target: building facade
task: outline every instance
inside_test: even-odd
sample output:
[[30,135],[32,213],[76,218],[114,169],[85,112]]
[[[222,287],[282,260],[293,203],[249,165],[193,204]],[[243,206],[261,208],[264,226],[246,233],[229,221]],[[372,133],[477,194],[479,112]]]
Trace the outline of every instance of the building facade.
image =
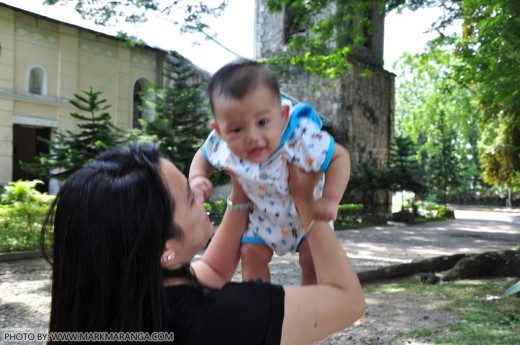
[[69,114],[76,109],[68,103],[75,93],[91,89],[102,92],[102,96],[110,106],[109,111],[116,127],[131,128],[135,125],[137,118],[151,116],[138,111],[141,99],[137,93],[146,89],[149,82],[161,86],[164,56],[166,52],[150,47],[126,47],[124,43],[108,35],[58,21],[0,3],[0,187],[14,180],[31,178],[20,167],[19,161],[30,162],[40,152],[46,149],[36,138],[40,137],[51,138],[56,131],[76,130],[76,124]]
[[[284,72],[279,74],[281,86],[284,92],[300,100],[311,103],[319,113],[331,120],[333,134],[336,140],[349,149],[353,168],[358,163],[368,163],[382,168],[387,163],[391,144],[393,139],[394,118],[394,75],[383,68],[384,14],[374,5],[369,15],[373,24],[373,30],[363,46],[355,47],[354,55],[351,61],[352,67],[346,74],[337,79],[324,81],[315,76],[293,67],[284,67]],[[269,14],[264,0],[256,0],[255,45],[257,59],[267,59],[287,52],[288,30],[288,13]],[[377,191],[373,205],[375,211],[387,212],[390,207],[390,194],[386,191]],[[304,29],[296,34],[308,34]],[[335,11],[333,7],[328,11]]]

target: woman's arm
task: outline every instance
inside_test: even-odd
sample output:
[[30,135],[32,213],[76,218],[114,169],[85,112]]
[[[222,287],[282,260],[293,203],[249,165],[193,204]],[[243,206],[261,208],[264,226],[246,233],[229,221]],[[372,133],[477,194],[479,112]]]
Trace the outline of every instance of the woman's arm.
[[[212,288],[220,288],[232,278],[238,264],[240,256],[241,237],[244,233],[248,223],[249,215],[249,211],[232,211],[227,209],[220,225],[203,255],[201,260],[193,264],[192,267],[200,283],[205,286]],[[249,202],[248,198],[241,187],[231,173],[232,189],[230,196],[230,200],[235,204]]]
[[[316,221],[310,229],[307,238],[312,254],[316,271],[318,284],[311,286],[300,287],[284,286],[285,292],[285,308],[281,344],[306,344],[311,343],[350,326],[363,315],[365,306],[364,296],[356,273],[344,250],[326,221]],[[314,204],[313,189],[319,177],[319,174],[306,174],[291,166],[290,171],[290,182],[291,193],[296,203],[302,224],[307,230],[312,220],[312,213]]]

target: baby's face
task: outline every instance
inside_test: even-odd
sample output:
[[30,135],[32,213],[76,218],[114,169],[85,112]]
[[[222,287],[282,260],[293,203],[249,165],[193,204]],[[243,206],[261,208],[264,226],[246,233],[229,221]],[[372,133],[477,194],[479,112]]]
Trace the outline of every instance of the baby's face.
[[259,86],[248,93],[244,98],[240,100],[222,96],[218,96],[213,99],[215,121],[213,127],[227,143],[230,149],[235,155],[254,163],[262,163],[272,155],[278,147],[281,140],[282,133],[288,118],[288,111],[283,111],[280,102],[266,86]]

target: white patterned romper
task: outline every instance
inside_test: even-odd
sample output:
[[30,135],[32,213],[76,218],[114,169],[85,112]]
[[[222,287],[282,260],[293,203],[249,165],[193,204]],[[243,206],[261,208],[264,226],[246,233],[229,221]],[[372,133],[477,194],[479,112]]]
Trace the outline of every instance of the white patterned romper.
[[[290,117],[282,136],[281,142],[277,150],[264,162],[259,164],[242,159],[231,152],[225,141],[213,130],[203,145],[204,157],[209,164],[216,169],[232,171],[251,201],[254,203],[254,208],[250,214],[248,228],[242,238],[242,243],[265,244],[280,256],[288,252],[297,252],[300,244],[305,238],[305,230],[299,220],[294,202],[289,192],[288,181],[289,173],[287,163],[291,162],[306,171],[325,172],[329,165],[334,149],[334,138],[327,133],[321,130],[322,123],[315,111],[309,104],[298,104],[291,113]],[[321,197],[324,184],[324,175],[315,190],[315,198]]]

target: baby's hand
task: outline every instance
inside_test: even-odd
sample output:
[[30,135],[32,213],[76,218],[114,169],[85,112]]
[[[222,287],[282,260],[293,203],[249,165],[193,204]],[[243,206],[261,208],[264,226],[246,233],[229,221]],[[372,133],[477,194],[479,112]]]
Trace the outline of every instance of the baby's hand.
[[313,214],[313,219],[318,220],[328,221],[332,220],[336,220],[338,209],[338,203],[330,198],[322,197],[314,203]]
[[207,177],[203,176],[195,176],[189,180],[190,187],[196,197],[200,195],[202,195],[204,199],[203,201],[209,198],[213,190],[213,186],[211,182]]

